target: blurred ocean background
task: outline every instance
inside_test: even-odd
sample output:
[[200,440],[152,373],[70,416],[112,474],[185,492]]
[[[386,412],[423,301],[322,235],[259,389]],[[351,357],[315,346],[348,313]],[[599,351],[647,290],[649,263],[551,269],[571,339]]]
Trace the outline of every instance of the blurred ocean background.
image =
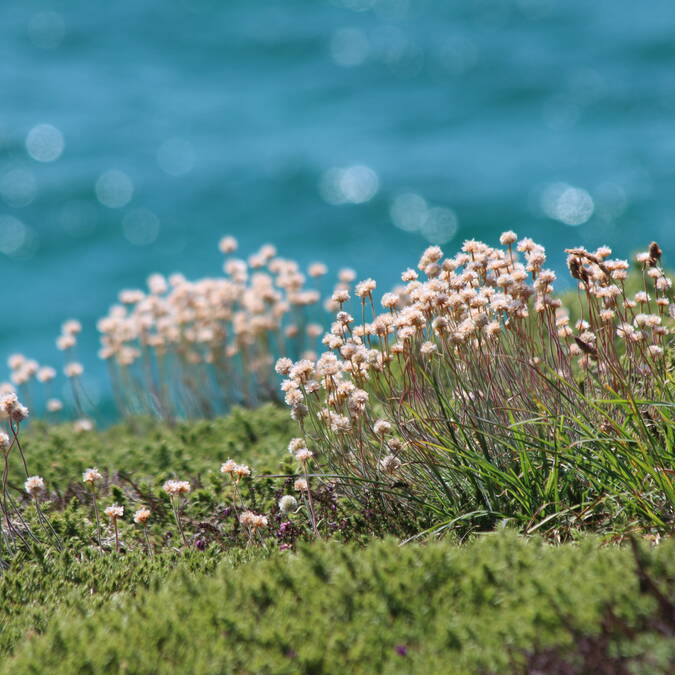
[[377,279],[384,290],[430,241],[452,252],[468,237],[494,242],[505,228],[545,243],[552,266],[563,274],[564,246],[609,244],[622,257],[657,238],[672,266],[675,229],[675,5],[669,0],[641,4],[620,0],[330,0],[152,0],[93,3],[82,0],[3,0],[0,4],[0,269],[4,300],[0,358],[18,350],[47,364],[62,365],[54,343],[62,320],[75,316],[84,322],[81,357],[88,369],[85,381],[93,400],[106,395],[104,366],[96,361],[96,323],[122,288],[140,287],[150,272],[182,272],[191,278],[219,274],[223,260],[215,245],[222,234],[235,234],[245,255],[269,241],[300,262],[324,261],[333,274],[344,265]]

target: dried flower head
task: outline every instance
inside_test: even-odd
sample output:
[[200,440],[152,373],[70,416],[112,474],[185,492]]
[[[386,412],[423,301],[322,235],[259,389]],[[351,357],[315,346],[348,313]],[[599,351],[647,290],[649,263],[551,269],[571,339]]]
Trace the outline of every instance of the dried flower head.
[[220,472],[226,474],[230,474],[230,475],[234,474],[235,469],[238,465],[233,459],[229,459],[220,466]]
[[219,249],[223,254],[227,254],[232,253],[236,251],[238,246],[237,240],[231,236],[226,236],[220,239],[219,245]]
[[358,283],[355,289],[355,294],[359,297],[363,299],[371,296],[376,287],[376,283],[371,277]]
[[293,361],[289,358],[283,357],[278,359],[275,366],[275,370],[278,374],[286,376],[290,373],[291,369],[293,366]]
[[36,496],[43,492],[45,488],[45,484],[43,478],[39,476],[35,475],[27,478],[24,484],[25,491],[32,496]]
[[73,429],[75,433],[80,433],[92,431],[94,428],[94,424],[92,420],[87,418],[81,418],[76,420],[73,424]]
[[314,455],[309,449],[305,448],[300,448],[295,454],[296,460],[303,464],[309,461]]
[[145,507],[142,507],[135,512],[133,517],[134,523],[141,525],[145,525],[151,515],[151,510]]
[[308,272],[309,276],[316,278],[324,275],[328,272],[326,265],[322,263],[313,263],[308,267]]
[[124,507],[116,504],[106,507],[104,511],[105,515],[114,520],[114,519],[123,517],[124,513]]
[[240,523],[246,527],[255,530],[267,526],[268,520],[266,516],[256,514],[249,510],[242,512],[239,518]]
[[246,465],[241,464],[237,464],[234,468],[233,472],[238,478],[247,477],[251,475],[251,469]]
[[78,362],[71,362],[66,365],[64,369],[64,373],[68,378],[72,378],[81,376],[84,372],[84,368],[82,364]]
[[374,423],[373,428],[373,432],[378,436],[383,437],[387,434],[391,432],[391,425],[387,420],[379,419]]
[[171,496],[182,495],[188,494],[191,490],[191,484],[187,481],[183,481],[170,479],[166,481],[163,485],[163,490]]
[[381,459],[379,465],[381,470],[385,473],[389,475],[393,475],[398,472],[401,466],[401,461],[394,454],[390,454]]
[[102,475],[97,468],[90,468],[83,471],[82,478],[83,482],[87,483],[91,486],[102,479]]
[[48,412],[58,412],[63,409],[63,404],[60,400],[55,398],[47,399],[46,406]]

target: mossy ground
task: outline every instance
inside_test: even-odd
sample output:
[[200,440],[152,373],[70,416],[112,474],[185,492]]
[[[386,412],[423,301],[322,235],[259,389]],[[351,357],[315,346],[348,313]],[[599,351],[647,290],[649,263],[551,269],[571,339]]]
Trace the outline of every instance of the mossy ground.
[[[163,553],[152,558],[137,554],[75,557],[18,565],[6,572],[0,585],[3,610],[4,673],[91,673],[114,672],[151,673],[276,673],[417,672],[421,673],[534,672],[530,667],[541,662],[553,664],[550,672],[667,672],[675,660],[675,645],[655,596],[641,592],[634,559],[627,548],[602,548],[592,539],[560,547],[504,533],[484,536],[462,547],[447,541],[401,547],[392,539],[373,541],[366,547],[334,542],[301,545],[298,551],[264,551]],[[675,547],[672,540],[646,553],[647,568],[662,594],[672,596],[675,580]]]
[[[369,516],[337,501],[326,500],[325,519],[335,518],[336,528],[325,528],[320,542],[310,542],[305,530],[286,547],[277,535],[251,542],[237,530],[236,519],[226,509],[232,495],[217,468],[229,456],[250,464],[257,475],[291,475],[293,467],[285,447],[294,430],[284,411],[268,407],[253,411],[237,411],[225,419],[166,427],[145,423],[75,436],[68,428],[29,431],[25,445],[31,470],[44,476],[51,491],[62,489],[47,510],[60,536],[69,543],[63,553],[47,547],[18,553],[0,579],[0,673],[172,673],[319,673],[374,672],[463,673],[545,672],[668,673],[675,662],[675,542],[669,539],[654,547],[641,542],[640,565],[630,548],[586,537],[560,547],[505,531],[477,536],[461,545],[451,539],[400,546],[399,539],[379,537],[381,526],[368,522]],[[90,501],[79,480],[81,471],[94,464],[104,471],[106,496],[128,506],[121,528],[122,553],[113,552],[108,529],[102,552],[96,544]],[[183,512],[190,534],[190,546],[182,549],[159,486],[169,477],[190,478],[196,488]],[[278,528],[274,506],[288,479],[263,477],[242,486],[242,498],[270,516],[272,530]],[[136,502],[152,502],[154,522],[150,533],[154,551],[150,556],[129,516]]]

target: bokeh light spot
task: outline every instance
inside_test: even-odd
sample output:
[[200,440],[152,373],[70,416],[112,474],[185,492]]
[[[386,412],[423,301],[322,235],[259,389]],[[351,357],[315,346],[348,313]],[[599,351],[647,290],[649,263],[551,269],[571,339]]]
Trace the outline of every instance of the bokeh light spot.
[[347,203],[360,204],[369,201],[377,192],[379,188],[379,178],[373,169],[364,165],[357,165],[346,168],[331,168],[324,173],[321,179],[319,187],[320,194],[327,203],[335,205]]
[[98,222],[97,207],[91,202],[83,200],[71,200],[62,205],[59,214],[59,223],[66,234],[76,237],[84,236],[95,230]]
[[114,169],[104,172],[98,179],[95,187],[96,195],[100,203],[110,208],[121,208],[128,204],[132,198],[134,190],[133,182],[127,174],[119,170]]
[[124,237],[132,244],[136,246],[144,246],[149,245],[156,241],[159,234],[160,226],[160,222],[157,216],[151,211],[145,208],[139,208],[131,211],[125,215],[122,221],[122,226]]
[[541,197],[541,207],[545,214],[552,218],[570,226],[579,226],[587,222],[594,213],[594,203],[592,197],[586,190],[563,183],[553,183],[545,188]]
[[159,147],[157,154],[157,162],[160,168],[166,173],[172,176],[181,176],[191,171],[195,163],[195,153],[193,145],[189,141],[175,137],[167,140]]
[[421,234],[432,244],[444,244],[451,240],[455,235],[458,229],[458,219],[454,211],[448,208],[442,207],[434,207],[429,210],[426,218],[420,229]]
[[33,173],[29,170],[17,168],[9,170],[0,177],[0,196],[7,205],[13,208],[19,208],[29,205],[34,199],[37,191],[36,182]]
[[427,219],[429,210],[426,200],[420,195],[413,193],[404,193],[397,196],[393,201],[390,207],[390,215],[395,226],[404,231],[413,232],[419,231]]
[[339,65],[345,67],[352,67],[362,64],[367,58],[369,51],[369,42],[364,32],[357,28],[341,28],[335,32],[332,38],[330,46],[331,54],[334,61]]
[[65,147],[65,141],[62,132],[51,124],[39,124],[31,129],[26,138],[26,148],[30,156],[37,161],[44,162],[50,162],[54,161],[60,157]]
[[0,215],[0,252],[10,256],[15,254],[19,251],[26,241],[28,232],[26,226],[17,218],[11,215]]

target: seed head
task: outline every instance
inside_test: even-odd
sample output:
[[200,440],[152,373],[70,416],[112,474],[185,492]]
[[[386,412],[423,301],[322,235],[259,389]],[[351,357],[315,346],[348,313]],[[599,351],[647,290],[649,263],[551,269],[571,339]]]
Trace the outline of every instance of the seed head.
[[387,420],[379,419],[374,423],[373,428],[373,432],[378,436],[383,437],[391,431],[391,425]]
[[397,473],[401,466],[401,462],[394,454],[389,454],[382,459],[379,464],[382,471],[387,474],[390,475]]
[[662,250],[657,242],[653,241],[650,245],[648,250],[650,259],[648,263],[652,266],[656,266],[660,262],[662,255]]
[[296,510],[298,505],[296,498],[291,495],[284,495],[279,499],[278,506],[281,513],[286,514]]

